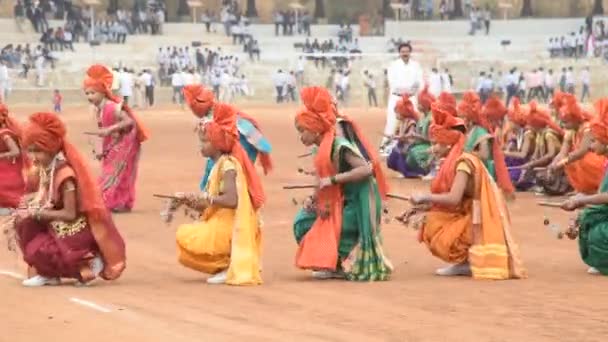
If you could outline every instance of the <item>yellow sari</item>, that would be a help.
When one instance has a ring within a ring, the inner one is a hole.
[[[499,280],[514,278],[527,278],[527,273],[519,255],[519,249],[512,236],[510,230],[511,225],[508,210],[501,192],[479,158],[465,152],[457,163],[456,172],[461,171],[467,172],[472,178],[474,182],[474,198],[464,198],[462,203],[458,208],[449,211],[442,208],[431,209],[426,215],[422,233],[422,239],[434,255],[447,262],[454,263],[469,262],[473,278]]]
[[[202,211],[200,221],[182,225],[178,229],[176,235],[179,262],[186,267],[209,274],[215,274],[227,269],[227,277],[226,284],[235,285],[257,285],[262,283],[260,272],[261,250],[261,230],[259,217],[252,205],[248,191],[246,178],[238,161],[233,156],[225,155],[218,159],[211,171],[207,185],[206,190],[210,196],[217,196],[223,192],[223,179],[224,173],[231,170],[236,171],[236,182],[238,198],[237,209],[232,209],[212,206]]]

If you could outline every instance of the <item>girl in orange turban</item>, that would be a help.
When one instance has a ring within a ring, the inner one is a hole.
[[[102,194],[107,207],[114,212],[127,212],[132,209],[135,199],[135,189],[141,145],[149,136],[148,131],[135,113],[116,96],[112,94],[111,89],[113,78],[112,71],[101,65],[93,65],[87,71],[83,86],[88,101],[95,107],[99,130],[96,134],[102,138],[102,151],[95,156],[102,162],[102,170],[99,182],[101,186]]]
[[[268,174],[272,169],[272,161],[270,155],[272,148],[268,141],[263,135],[259,124],[253,117],[241,111],[237,111],[237,127],[239,134],[239,139],[240,143],[253,163],[259,158],[265,174]],[[188,85],[183,88],[184,97],[193,114],[202,121],[208,121],[212,119],[215,104],[214,93],[200,85]],[[204,190],[214,163],[209,159],[206,165],[205,173],[200,184],[200,189]]]
[[[24,169],[26,166],[26,157],[21,145],[21,129],[19,125],[9,114],[8,108],[4,104],[0,103],[0,199],[0,208],[16,208],[25,190]]]
[[[430,194],[415,194],[410,198],[415,209],[401,217],[407,225],[417,221],[420,231],[419,240],[425,243],[433,255],[453,265],[436,270],[436,274],[444,276],[466,275],[478,279],[500,280],[526,277],[526,272],[520,259],[518,249],[511,235],[509,213],[502,194],[497,188],[482,161],[474,154],[463,152],[465,145],[464,125],[461,119],[455,117],[435,103],[432,108],[434,122],[431,128],[431,138],[433,142],[433,150],[438,158],[445,158],[437,176],[432,182]]]
[[[580,254],[584,262],[589,266],[588,274],[597,274],[608,275],[608,172],[605,172],[599,189],[597,193],[589,195],[579,195],[572,197],[561,205],[563,209],[570,211],[587,206],[587,208],[580,212],[576,220],[576,224],[578,229],[579,247]],[[594,152],[599,155],[608,156],[608,99],[605,98],[598,101],[595,106],[597,113],[597,117],[590,123],[590,131],[593,139],[591,145]]]
[[[430,145],[427,139],[430,120],[429,115],[422,118],[419,112],[415,108],[410,98],[409,94],[405,94],[397,103],[394,110],[400,123],[399,143],[393,149],[387,159],[387,166],[391,169],[401,173],[405,177],[416,177],[423,176],[429,173],[430,169]]]
[[[212,121],[201,122],[198,132],[200,143],[201,154],[215,162],[204,192],[191,194],[177,193],[164,216],[169,219],[173,212],[183,205],[197,212],[200,219],[194,223],[181,225],[178,229],[176,235],[179,262],[187,267],[213,276],[206,280],[211,284],[253,285],[262,284],[260,272],[261,252],[261,237],[259,211],[265,201],[265,197],[261,182],[253,165],[239,141],[236,109],[226,104],[215,104]]]
[[[375,163],[370,164],[362,155],[359,148],[344,137],[336,135],[336,114],[329,97],[322,95],[324,89],[316,87],[303,89],[301,99],[307,99],[306,106],[297,113],[295,123],[302,143],[307,146],[317,145],[318,150],[313,161],[318,179],[318,189],[297,215],[294,224],[294,234],[299,246],[296,257],[296,267],[313,270],[313,278],[325,279],[337,277],[363,281],[388,280],[393,267],[383,251],[380,227],[382,209],[380,192],[375,177]]]
[[[24,197],[23,202],[26,208],[17,208],[15,228],[19,245],[25,261],[31,268],[31,277],[23,282],[23,286],[38,286],[59,284],[61,278],[75,278],[81,284],[86,284],[99,276],[107,280],[118,279],[125,267],[125,244],[113,223],[111,217],[104,204],[100,190],[84,158],[67,139],[65,126],[55,114],[47,113],[37,113],[30,116],[29,124],[25,130],[23,144],[32,157],[36,170],[31,180],[33,189],[37,187],[37,191]]]
[[[478,95],[472,91],[466,91],[458,107],[458,113],[466,120],[468,130],[466,143],[464,148],[465,152],[469,152],[477,154],[499,186],[505,193],[509,195],[513,194],[515,190],[510,178],[502,149],[502,145],[500,139],[496,138],[491,124],[488,118],[482,111],[481,102]]]
[[[606,156],[601,156],[590,151],[592,137],[589,120],[591,119],[591,115],[583,110],[577,102],[573,95],[567,94],[564,97],[563,105],[560,110],[560,117],[568,131],[565,136],[563,144],[559,154],[555,158],[549,167],[549,172],[555,172],[563,168],[565,171],[571,185],[578,193],[592,194],[597,192],[603,177],[606,160]]]

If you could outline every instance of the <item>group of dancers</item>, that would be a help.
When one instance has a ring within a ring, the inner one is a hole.
[[[552,102],[553,114],[538,105],[521,106],[517,101],[508,109],[495,97],[483,104],[473,92],[467,92],[459,104],[453,96],[444,92],[436,100],[425,90],[418,95],[418,108],[407,94],[396,105],[401,127],[394,137],[399,143],[389,160],[389,166],[409,176],[433,174],[429,193],[410,195],[411,207],[397,219],[419,230],[418,239],[436,256],[451,265],[435,272],[442,276],[465,275],[478,279],[520,279],[528,276],[513,235],[507,202],[516,189],[535,187],[550,194],[566,194],[571,186],[578,193],[560,204],[564,210],[583,209],[577,219],[581,255],[592,273],[608,274],[608,180],[602,180],[608,147],[608,99],[598,101],[595,118],[585,112],[572,96],[558,93]],[[140,145],[150,137],[147,129],[134,112],[111,93],[112,73],[105,66],[95,65],[88,69],[83,90],[95,109],[99,126],[94,134],[102,138],[102,150],[94,152],[102,164],[102,174],[96,181],[84,156],[67,140],[65,124],[53,113],[34,113],[24,128],[11,117],[6,106],[0,106],[0,207],[7,208],[10,218],[6,231],[13,236],[29,268],[24,286],[57,285],[64,278],[76,279],[76,285],[85,285],[97,278],[116,280],[126,268],[125,244],[110,214],[130,211],[133,205]],[[311,148],[316,184],[296,215],[292,228],[297,246],[295,266],[310,271],[315,279],[343,279],[355,281],[388,281],[394,268],[383,246],[381,228],[384,203],[391,195],[380,159],[356,122],[337,108],[336,102],[325,87],[308,87],[301,90],[302,107],[295,115],[295,128],[303,145]],[[193,214],[194,222],[177,227],[178,262],[187,267],[210,275],[209,284],[261,285],[262,225],[260,210],[267,203],[262,182],[254,164],[259,161],[265,174],[272,172],[271,145],[255,118],[232,105],[216,101],[212,91],[199,85],[185,86],[183,95],[196,119],[200,154],[208,160],[198,191],[159,196],[168,199],[161,216],[168,224],[180,207]]]

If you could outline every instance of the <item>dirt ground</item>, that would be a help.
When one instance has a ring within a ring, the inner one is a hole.
[[[606,341],[608,329],[608,277],[586,275],[586,267],[579,258],[576,242],[556,239],[543,224],[543,214],[565,227],[569,216],[555,209],[544,209],[535,205],[538,198],[531,194],[520,194],[515,202],[510,204],[514,233],[519,242],[531,278],[524,280],[496,282],[434,276],[434,269],[444,265],[416,241],[416,233],[394,222],[383,226],[386,251],[396,267],[391,282],[355,283],[340,281],[313,281],[308,273],[294,268],[295,244],[290,223],[296,212],[292,198],[303,198],[308,191],[285,191],[280,188],[284,183],[306,183],[307,179],[296,172],[298,167],[312,168],[310,159],[296,159],[297,155],[306,151],[297,139],[293,125],[294,107],[250,107],[249,112],[259,119],[274,148],[275,171],[263,179],[269,200],[264,211],[264,230],[263,285],[256,287],[209,286],[204,282],[206,276],[180,266],[176,260],[174,233],[178,224],[188,219],[180,218],[170,226],[163,225],[159,216],[162,203],[151,197],[152,192],[196,191],[204,163],[197,151],[193,117],[188,113],[171,107],[139,112],[154,134],[142,153],[135,212],[114,217],[127,242],[128,267],[122,278],[114,283],[99,282],[89,288],[77,288],[69,285],[31,289],[23,288],[16,276],[25,270],[18,256],[0,248],[0,313],[0,341],[37,341],[50,338],[55,341],[227,341],[248,339],[254,341],[499,341]],[[64,115],[71,139],[87,153],[90,149],[83,131],[95,129],[95,124],[86,107],[69,108]],[[347,111],[360,122],[371,139],[379,139],[384,121],[381,110],[352,109]],[[418,180],[403,180],[390,173],[392,192],[403,194],[428,189],[428,184]],[[403,202],[391,201],[389,205],[393,216],[406,206]],[[35,107],[12,108],[22,119]]]

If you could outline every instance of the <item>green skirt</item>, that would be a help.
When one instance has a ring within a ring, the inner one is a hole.
[[[367,181],[358,183],[344,185],[345,199],[341,234],[338,248],[339,262],[338,268],[344,269],[347,280],[360,281],[367,281],[388,280],[392,271],[392,265],[383,252],[380,227],[382,208],[380,198],[374,182]],[[311,228],[317,218],[317,214],[301,209],[296,216],[293,227],[295,239],[299,243]]]
[[[608,205],[598,205],[584,210],[579,218],[579,251],[584,262],[588,265],[595,268],[603,275],[608,275]]]
[[[414,170],[419,172],[422,174],[428,173],[430,170],[429,164],[430,164],[431,155],[429,151],[431,145],[428,143],[419,143],[414,145],[407,151],[406,162],[409,170]]]

